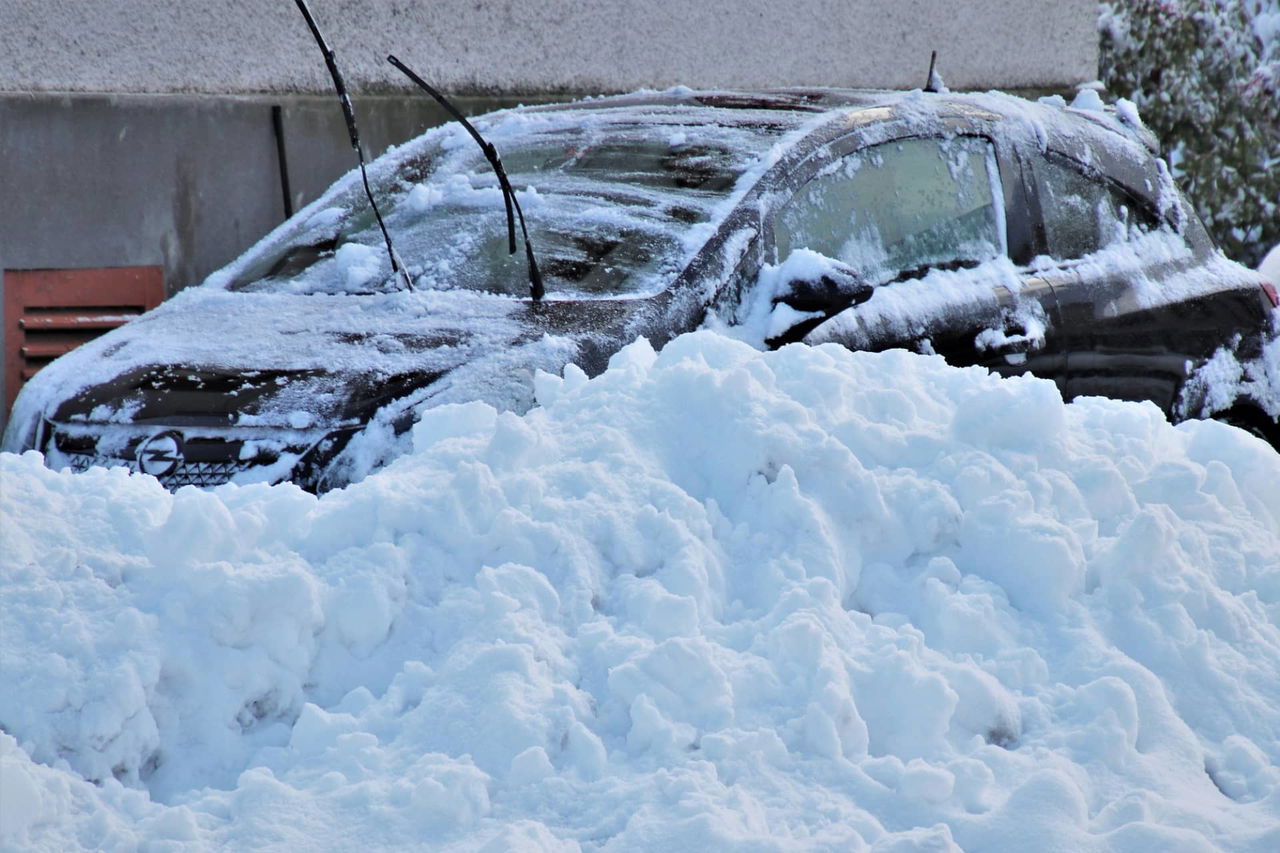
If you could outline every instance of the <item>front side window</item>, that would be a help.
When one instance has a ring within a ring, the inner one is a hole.
[[[774,227],[779,260],[784,259],[795,249],[805,248],[842,261],[877,282],[919,275],[931,268],[974,265],[1006,252],[1001,186],[991,141],[977,137],[909,138],[870,147],[841,159],[800,189],[776,217]]]
[[[1076,166],[1066,159],[1051,154],[1036,161],[1041,212],[1045,228],[1046,251],[1054,258],[1062,261],[1078,259],[1118,241],[1128,239],[1133,230],[1146,231],[1154,225],[1154,218],[1117,188],[1086,175]]]

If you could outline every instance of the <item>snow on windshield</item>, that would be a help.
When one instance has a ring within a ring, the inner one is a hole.
[[[794,121],[784,114],[699,109],[697,124],[677,109],[611,115],[607,109],[562,115],[510,114],[478,123],[493,137],[527,220],[531,240],[551,298],[648,295],[664,288],[685,259],[685,235],[711,220],[744,172],[759,160]],[[447,128],[394,155],[379,168],[373,191],[392,238],[418,289],[462,288],[522,297],[530,291],[524,252],[509,253],[506,211],[498,180],[474,142],[457,128]],[[380,230],[361,188],[355,184],[300,219],[286,239],[255,253],[235,276],[230,289],[304,294],[369,293],[394,288]]]
[[[538,378],[539,407],[520,417],[475,402],[432,409],[413,430],[414,452],[355,486],[317,498],[288,485],[165,492],[153,479],[120,471],[51,472],[36,454],[1,456],[0,836],[13,849],[526,850],[1034,850],[1049,838],[1062,850],[1277,850],[1280,841],[1280,456],[1250,435],[1213,421],[1168,425],[1155,407],[1093,398],[1064,406],[1052,382],[950,368],[936,357],[797,346],[766,354],[706,331],[677,339],[659,354],[637,341],[591,381],[577,369]]]

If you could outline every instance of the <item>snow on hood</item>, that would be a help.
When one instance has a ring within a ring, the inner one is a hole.
[[[478,402],[430,409],[413,431],[415,451],[358,484],[318,498],[286,484],[165,492],[154,479],[121,471],[51,472],[36,453],[0,455],[0,613],[5,614],[0,659],[0,834],[17,849],[383,849],[482,850],[1038,849],[1275,851],[1280,842],[1280,456],[1246,433],[1209,421],[1170,426],[1153,406],[1089,398],[1065,406],[1051,382],[950,368],[937,357],[792,346],[769,354],[705,331],[676,339],[659,354],[637,341],[591,381],[576,368],[537,379],[539,406],[521,417]]]
[[[252,401],[222,389],[201,410],[221,402],[241,425],[287,425],[291,414],[304,408],[323,420],[360,389],[376,392],[380,381],[403,376],[429,377],[488,359],[499,372],[510,371],[511,352],[518,347],[547,350],[545,357],[527,353],[529,363],[559,368],[575,351],[574,340],[539,336],[525,317],[528,305],[516,299],[467,292],[347,296],[252,294],[197,288],[180,293],[159,308],[44,368],[41,379],[20,401],[23,412],[34,407],[54,415],[59,402],[68,401],[54,416],[108,423],[146,416],[143,386],[157,372],[171,376],[169,385],[189,373],[196,386],[210,376],[248,387],[267,373],[280,380],[279,387],[256,392]],[[472,396],[498,404],[505,401],[486,395],[482,383],[471,387]],[[104,386],[115,398],[97,400],[95,386]],[[131,375],[140,383],[137,394],[126,392]],[[24,420],[16,409],[14,422]]]

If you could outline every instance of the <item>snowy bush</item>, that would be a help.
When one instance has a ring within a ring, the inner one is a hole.
[[[1280,241],[1280,0],[1121,0],[1100,3],[1100,77],[1113,94],[1136,101],[1145,121],[1159,139],[1176,177],[1226,255],[1254,267],[1270,247]]]

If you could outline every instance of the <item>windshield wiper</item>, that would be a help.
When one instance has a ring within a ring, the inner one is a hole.
[[[324,56],[326,64],[341,103],[351,143],[358,160],[365,192],[383,236],[392,268],[393,275],[397,275],[408,290],[414,289],[410,278],[394,249],[390,237],[371,190],[353,108],[344,80],[337,66],[334,52],[329,48],[304,0],[295,0]]]
[[[458,109],[439,92],[410,69],[394,55],[388,55],[387,61],[399,70],[434,99],[457,121],[464,127],[480,147],[498,179],[503,196],[506,210],[510,255],[516,252],[515,219],[518,215],[526,253],[531,296],[534,301],[541,300],[544,294],[542,277],[536,262],[522,211],[510,184],[495,147],[484,138]]]

